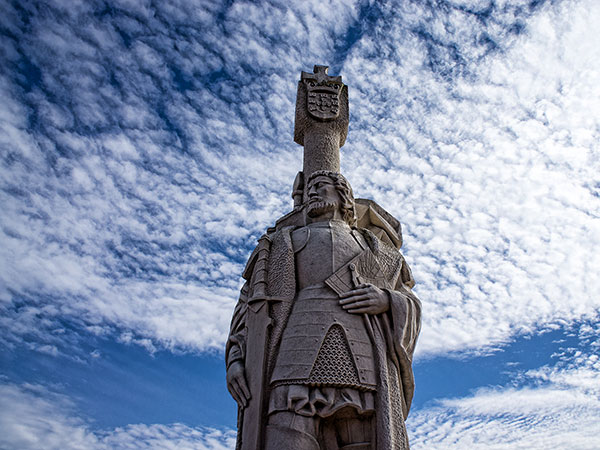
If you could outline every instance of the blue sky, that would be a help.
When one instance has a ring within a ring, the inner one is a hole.
[[[305,1],[301,2],[113,1],[0,1],[0,449],[230,448],[235,444],[236,409],[225,388],[223,349],[244,263],[261,233],[292,206],[291,185],[302,164],[302,150],[292,139],[296,84],[302,71],[324,63],[349,86],[350,127],[340,164],[358,197],[374,199],[403,223],[405,257],[411,266],[423,304],[423,326],[414,362],[417,389],[407,425],[413,449],[600,448],[597,426],[600,421],[600,33],[600,3],[594,0],[532,1]]]

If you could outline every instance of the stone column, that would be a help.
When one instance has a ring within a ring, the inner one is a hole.
[[[340,172],[340,159],[339,148],[344,145],[348,130],[349,117],[348,110],[348,93],[347,86],[343,84],[341,76],[328,76],[328,66],[314,65],[314,73],[302,72],[298,86],[296,106],[294,141],[304,147],[303,175],[305,180],[314,172],[318,170],[324,170]]]

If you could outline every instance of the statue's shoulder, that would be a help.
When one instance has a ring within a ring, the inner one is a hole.
[[[355,202],[357,221],[357,227],[361,229],[365,229],[369,231],[381,241],[398,249],[402,246],[402,231],[400,222],[373,200],[357,198]]]
[[[290,212],[286,214],[280,218],[276,221],[275,227],[268,229],[274,231],[278,231],[284,229],[293,229],[306,226],[306,217],[303,205],[295,208]]]
[[[242,274],[243,279],[250,281],[252,274],[258,255],[259,250],[259,246],[257,245],[254,249],[249,258],[247,261],[246,265]]]
[[[390,270],[394,270],[400,269],[400,274],[403,284],[411,288],[416,285],[411,270],[399,250],[402,245],[402,231],[400,222],[374,201],[366,199],[356,199],[357,229],[363,236],[368,245],[377,255],[379,262]]]
[[[294,231],[305,227],[304,213],[302,208],[297,208],[278,219],[274,227],[269,227],[261,239],[266,237],[271,243],[281,238],[285,241],[291,240]],[[258,255],[259,251],[259,246],[257,245],[249,257],[242,275],[244,279],[248,280],[251,278]]]

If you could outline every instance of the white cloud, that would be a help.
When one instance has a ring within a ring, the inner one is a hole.
[[[524,379],[531,385],[519,388],[487,388],[478,390],[470,397],[439,400],[438,405],[412,412],[407,423],[411,437],[411,448],[442,449],[481,449],[494,448],[529,449],[533,448],[556,449],[596,449],[600,444],[597,429],[600,418],[600,366],[597,355],[578,351],[572,356],[560,359],[555,366],[546,366],[526,372]],[[589,347],[597,347],[598,340]]]
[[[412,449],[438,449],[529,449],[533,448],[556,449],[570,448],[575,449],[596,449],[600,443],[597,433],[597,425],[600,418],[600,404],[596,398],[564,390],[549,388],[538,388],[534,389],[504,390],[481,392],[470,398],[447,401],[440,407],[420,411],[410,417],[408,423]]]
[[[234,3],[230,8],[198,1],[158,5],[124,2],[105,16],[84,2],[71,10],[51,1],[46,15],[32,7],[27,33],[14,27],[21,21],[13,10],[5,21],[19,39],[8,38],[2,43],[9,66],[0,78],[2,174],[0,233],[0,304],[5,344],[35,340],[40,351],[60,351],[61,337],[48,332],[59,327],[58,318],[80,324],[84,329],[109,330],[152,349],[158,346],[202,350],[222,348],[244,261],[257,237],[291,206],[290,187],[302,160],[301,148],[291,141],[295,86],[300,70],[309,70],[313,63],[336,63],[350,88],[351,120],[349,139],[342,151],[342,166],[360,197],[371,197],[400,218],[405,228],[406,251],[424,304],[424,327],[418,350],[423,355],[496,346],[515,335],[593,315],[600,306],[599,253],[598,129],[600,73],[596,26],[600,12],[594,1],[564,2],[531,9],[508,1],[488,10],[488,2],[451,3],[444,9],[413,3],[316,2],[288,6],[278,3]],[[26,58],[31,66],[31,86],[23,88],[24,72],[19,61]],[[51,18],[62,11],[63,21]]]
[[[352,52],[342,71],[355,82],[351,92],[355,123],[342,164],[359,195],[373,198],[400,218],[405,227],[406,255],[417,281],[416,290],[424,302],[424,326],[418,349],[421,355],[480,349],[504,342],[516,333],[529,333],[554,323],[594,316],[600,305],[600,279],[597,274],[600,222],[597,213],[600,208],[597,183],[600,118],[600,52],[594,25],[600,17],[600,9],[595,2],[567,2],[546,6],[527,21],[526,32],[515,36],[496,35],[499,50],[478,56],[470,35],[500,31],[482,26],[473,15],[450,21],[453,27],[439,26],[438,21],[448,24],[445,14],[432,15],[432,24],[427,24],[421,14],[400,8],[397,20],[382,21],[388,40],[366,36]],[[432,56],[423,50],[423,41],[415,29],[432,34],[443,49],[453,48],[462,58],[443,60],[438,64],[452,73],[443,77],[436,71],[422,70]],[[385,56],[376,64],[370,56],[375,52]]]
[[[213,429],[193,428],[178,424],[172,425],[133,425],[123,428],[118,428],[103,439],[103,444],[108,448],[133,449],[187,449],[227,450],[235,448],[235,433],[230,430],[225,432]]]
[[[36,449],[59,449],[63,450],[88,449],[92,450],[125,449],[190,449],[221,450],[230,449],[235,446],[235,433],[230,430],[220,430],[175,424],[168,425],[160,424],[134,424],[109,430],[93,430],[90,423],[78,416],[75,407],[67,397],[51,392],[39,385],[28,385],[0,384],[0,401],[4,406],[0,411],[0,444],[1,448]]]

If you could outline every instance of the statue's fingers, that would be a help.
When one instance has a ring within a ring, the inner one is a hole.
[[[355,302],[359,300],[363,300],[369,298],[370,298],[370,294],[367,292],[361,291],[363,292],[355,292],[352,296],[348,296],[338,302],[341,304],[346,304]]]
[[[358,308],[367,307],[372,305],[372,302],[368,299],[364,299],[348,305],[344,305],[344,309],[353,310]]]
[[[241,404],[245,407],[247,406],[248,400],[240,386],[239,382],[237,383],[236,384],[236,389],[239,397],[241,401]]]
[[[340,297],[343,298],[361,294],[368,292],[369,290],[368,286],[362,287],[363,285],[360,285],[360,286],[353,289],[344,293],[340,294]]]
[[[371,298],[369,295],[365,294],[361,295],[359,295],[343,300],[342,299],[339,303],[343,308],[354,307],[360,302]]]
[[[347,312],[354,314],[369,314],[373,313],[373,310],[371,306],[366,306],[368,307],[363,307],[352,309],[347,310]]]
[[[342,298],[339,302],[340,305],[344,305],[355,302],[356,300],[354,296],[350,297],[347,297],[343,299]]]
[[[238,404],[242,404],[242,402],[238,392],[234,384],[234,382],[233,382],[229,384],[228,387],[230,393],[234,399]]]
[[[251,397],[251,396],[245,377],[241,377],[239,381],[240,381],[239,385],[242,392],[243,393],[246,400],[246,403]]]

